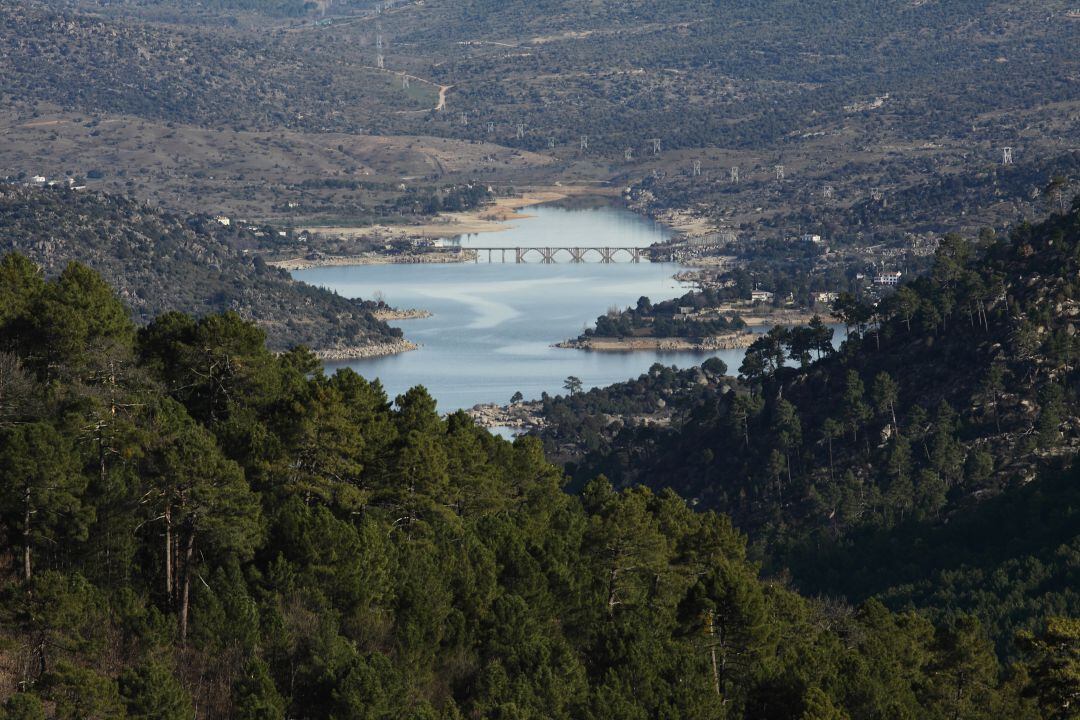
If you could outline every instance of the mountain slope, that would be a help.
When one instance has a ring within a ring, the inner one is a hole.
[[[1018,575],[1011,563],[1046,563],[1045,596],[1049,604],[1080,612],[1077,593],[1053,594],[1076,577],[1080,517],[1067,472],[1080,445],[1076,330],[1080,309],[1080,205],[976,249],[955,235],[943,243],[931,275],[912,282],[874,308],[846,295],[836,306],[852,333],[836,353],[801,330],[773,330],[750,347],[737,383],[698,373],[655,373],[642,380],[663,403],[668,426],[637,422],[607,424],[596,419],[616,411],[623,396],[648,397],[619,387],[547,403],[549,448],[594,448],[575,459],[574,474],[584,479],[602,471],[620,486],[642,482],[655,488],[670,487],[705,506],[727,512],[754,537],[772,569],[790,568],[800,585],[813,591],[863,597],[873,593],[948,609],[958,606],[992,608],[979,574]],[[1006,527],[1015,533],[1002,547],[978,541]],[[1000,627],[1002,631],[1034,621],[1030,606]],[[942,588],[951,572],[970,587],[952,596]],[[997,518],[1011,508],[1027,508],[1023,521],[1008,524]],[[968,527],[972,537],[957,537],[957,527]],[[810,362],[822,350],[828,357]]]
[[[937,627],[913,613],[892,614],[874,600],[858,608],[814,602],[758,578],[742,537],[722,515],[694,511],[676,495],[639,488],[618,492],[602,479],[590,483],[580,497],[564,493],[559,469],[547,463],[535,438],[508,443],[475,426],[462,412],[443,419],[426,391],[417,387],[390,402],[381,387],[345,370],[327,378],[309,352],[269,353],[257,328],[230,313],[198,319],[170,312],[137,332],[122,303],[93,271],[72,263],[55,280],[43,281],[26,259],[10,255],[0,261],[0,613],[0,712],[4,718],[298,718],[639,720],[949,718],[1033,720],[1058,701],[1051,669],[1064,619],[1044,638],[1033,638],[1025,663],[1002,667],[978,623],[966,617]]]
[[[0,253],[15,252],[26,255],[52,277],[73,260],[85,263],[113,282],[139,322],[144,323],[171,309],[199,315],[231,310],[258,323],[267,332],[269,344],[277,350],[301,343],[318,350],[349,346],[356,347],[398,341],[402,333],[371,317],[368,305],[292,280],[286,272],[267,267],[255,253],[243,251],[265,241],[250,230],[225,226],[207,217],[179,217],[119,197],[46,188],[36,189],[0,184]],[[264,228],[263,236],[274,232]]]

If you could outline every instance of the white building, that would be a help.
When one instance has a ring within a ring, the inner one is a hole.
[[[802,236],[802,241],[807,243],[820,244],[823,242],[821,235],[807,233]]]
[[[761,290],[753,290],[751,296],[751,301],[755,303],[762,302],[772,302],[774,296],[773,292]]]
[[[902,274],[900,271],[893,271],[889,272],[883,272],[876,276],[874,282],[876,285],[883,286],[895,286],[899,284]]]
[[[815,305],[830,305],[838,299],[839,294],[835,292],[816,292],[812,294],[812,298]]]

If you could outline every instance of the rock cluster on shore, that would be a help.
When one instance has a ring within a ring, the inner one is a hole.
[[[405,309],[388,308],[373,311],[372,314],[376,319],[385,322],[418,319],[424,319],[432,317],[432,313],[426,310],[413,308]]]
[[[369,345],[341,346],[313,351],[320,360],[344,360],[361,359],[385,356],[415,350],[420,346],[407,340],[397,339],[391,341],[371,344]]]
[[[516,428],[526,431],[542,428],[544,424],[544,420],[540,414],[542,404],[538,402],[523,402],[502,406],[495,404],[478,404],[465,411],[478,425],[485,428],[498,427],[509,427]]]
[[[757,335],[747,333],[735,333],[703,338],[662,338],[644,337],[612,338],[582,337],[558,343],[554,347],[605,352],[622,352],[640,350],[681,351],[698,351],[702,352],[746,348],[752,344]]]

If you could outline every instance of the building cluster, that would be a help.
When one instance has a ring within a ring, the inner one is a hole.
[[[67,177],[62,180],[51,180],[44,176],[40,175],[34,175],[24,185],[31,187],[64,187],[73,190],[79,191],[87,189],[85,185],[77,184],[75,178]]]

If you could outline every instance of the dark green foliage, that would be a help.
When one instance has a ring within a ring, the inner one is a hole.
[[[1020,226],[1009,240],[998,237],[980,253],[956,236],[943,240],[932,271],[874,305],[843,294],[834,309],[851,333],[838,350],[810,363],[792,331],[776,327],[748,349],[737,381],[710,376],[702,370],[668,371],[573,398],[547,399],[543,409],[549,423],[542,434],[551,449],[578,449],[568,468],[581,483],[602,472],[619,488],[640,482],[674,489],[708,507],[727,512],[750,534],[769,571],[788,571],[803,590],[862,599],[878,593],[896,609],[912,602],[940,620],[963,610],[978,613],[999,651],[1015,657],[1012,634],[1020,628],[1035,629],[1042,614],[1080,612],[1080,596],[1074,590],[1077,569],[1075,493],[1069,486],[1080,418],[1071,336],[1074,308],[1080,300],[1080,209],[1069,213],[1053,216],[1040,226]],[[634,422],[598,422],[611,414]]]
[[[172,669],[158,662],[151,661],[128,669],[119,677],[119,690],[127,711],[127,717],[133,720],[188,720],[193,714],[191,702]]]
[[[37,696],[24,693],[17,693],[9,698],[4,704],[0,716],[5,720],[47,720],[42,702]]]
[[[1027,632],[1020,637],[1021,648],[1032,661],[1028,693],[1036,698],[1040,709],[1048,720],[1063,720],[1076,717],[1076,708],[1080,700],[1080,624],[1076,619],[1053,617],[1048,619],[1046,629],[1037,636]]]
[[[265,662],[258,658],[253,658],[248,664],[243,675],[234,683],[232,699],[234,710],[234,717],[238,720],[277,720],[285,715],[285,704],[275,686]]]
[[[119,695],[116,681],[91,669],[76,666],[67,662],[59,662],[55,669],[42,676],[41,683],[44,697],[55,703],[55,720],[88,720],[92,718],[126,718],[123,704]]]
[[[371,718],[681,718],[765,718],[980,717],[985,707],[1011,707],[1010,718],[1034,718],[1022,684],[1003,682],[997,658],[976,623],[961,619],[937,628],[915,614],[894,615],[873,600],[859,610],[816,603],[760,579],[742,538],[725,516],[693,510],[673,492],[636,487],[619,490],[601,476],[572,497],[533,437],[508,443],[477,427],[461,412],[442,418],[427,390],[417,386],[390,403],[380,386],[345,370],[328,378],[306,350],[272,355],[258,330],[231,314],[194,318],[168,313],[136,335],[91,272],[74,265],[67,275],[99,302],[50,305],[47,312],[69,316],[65,326],[112,339],[111,350],[93,342],[73,356],[65,334],[12,336],[28,326],[32,304],[0,324],[0,342],[65,359],[24,378],[34,402],[14,407],[0,437],[0,454],[10,507],[0,517],[12,564],[0,591],[1,640],[23,659],[18,681],[27,692],[8,699],[6,717],[41,718],[40,697],[57,719],[124,718],[238,717],[253,720]],[[804,467],[807,439],[798,401],[766,397],[742,395],[743,423],[768,437],[779,460],[762,492],[785,503]],[[679,386],[705,393],[723,369],[713,363],[699,383],[659,365],[641,381],[650,392]],[[1060,684],[1051,661],[1032,651],[1049,703]],[[954,413],[943,405],[932,424],[946,435],[955,428]],[[61,277],[35,290],[43,296],[59,296],[70,281]],[[933,440],[943,478],[956,465]],[[28,536],[33,572],[24,574],[19,552]],[[86,374],[112,356],[115,375]]]

